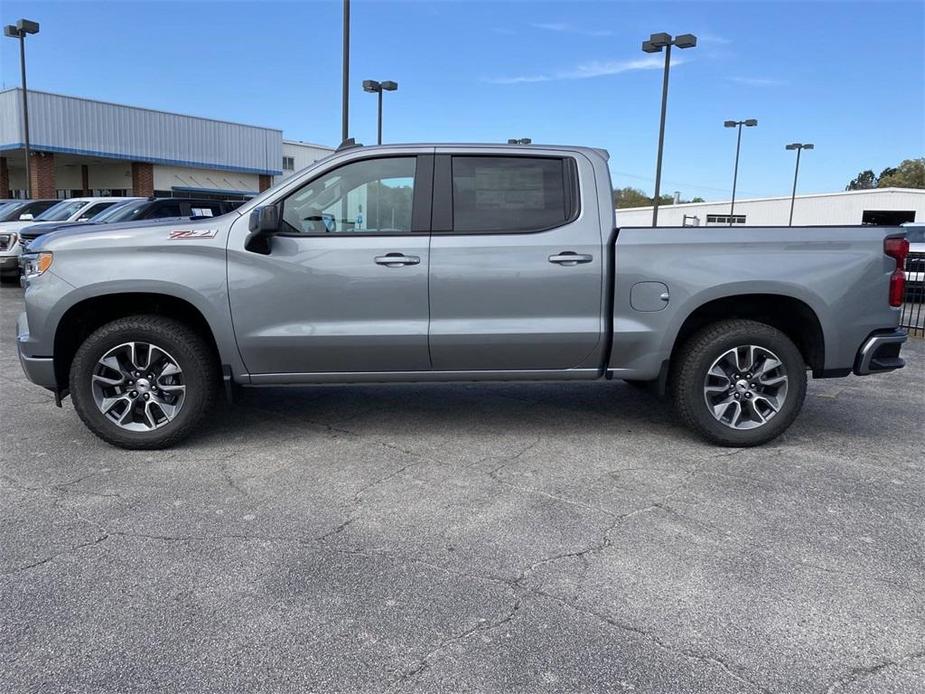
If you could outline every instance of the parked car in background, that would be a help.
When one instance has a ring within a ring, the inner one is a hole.
[[[145,198],[137,201],[133,204],[122,206],[110,215],[106,215],[95,221],[101,223],[128,222],[173,218],[204,218],[217,217],[234,209],[244,201],[228,201],[201,199],[174,198]]]
[[[18,320],[17,346],[28,379],[55,392],[57,402],[70,393],[81,420],[102,439],[125,448],[167,447],[197,429],[224,387],[340,383],[466,381],[589,381],[612,378],[651,383],[654,390],[672,394],[679,419],[713,443],[738,447],[762,444],[786,430],[801,409],[809,379],[885,373],[903,367],[900,350],[908,335],[898,328],[908,244],[900,227],[617,228],[607,152],[585,147],[470,145],[356,146],[342,149],[221,218],[82,227],[37,238],[24,258],[25,310]]]
[[[0,209],[0,230],[5,230],[6,224],[22,221],[31,221],[44,211],[60,202],[60,200],[54,199],[39,199],[37,200],[5,200],[3,205]]]
[[[906,232],[906,237],[910,245],[906,265],[907,297],[914,301],[925,301],[925,223],[908,223],[903,225]]]
[[[94,214],[89,217],[85,214],[80,215],[77,220],[54,222],[39,222],[21,228],[19,232],[20,242],[24,250],[32,240],[40,236],[50,232],[81,225],[98,223],[113,215],[125,207],[139,201],[147,200],[147,198],[135,197],[115,198],[116,202],[102,206],[95,206]]]
[[[21,249],[19,243],[18,229],[23,225],[32,223],[34,218],[61,201],[50,199],[40,199],[38,200],[4,200],[0,208],[0,280],[4,280],[14,277],[18,277],[18,266]]]
[[[2,278],[11,282],[19,278],[18,259],[26,246],[37,238],[48,233],[91,225],[117,223],[124,224],[165,219],[198,219],[215,217],[230,211],[240,205],[244,201],[229,201],[176,198],[134,198],[99,198],[108,202],[107,207],[94,216],[88,219],[82,214],[68,221],[36,223],[20,227],[7,250],[0,250],[0,260],[3,264]],[[48,213],[55,212],[53,207]]]
[[[116,197],[102,198],[84,197],[86,198],[73,198],[57,201],[43,209],[41,213],[26,217],[20,212],[18,219],[0,223],[0,278],[13,280],[19,277],[19,259],[23,246],[20,233],[24,227],[46,223],[50,225],[63,222],[74,222],[85,221],[124,199]],[[34,207],[35,212],[39,209]]]

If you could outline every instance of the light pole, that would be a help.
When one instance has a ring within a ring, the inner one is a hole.
[[[350,29],[350,0],[343,0],[343,47],[342,70],[342,142],[346,142],[348,135],[348,126],[349,120],[348,116],[349,106],[349,51]]]
[[[785,150],[796,150],[797,153],[794,177],[788,226],[792,226],[792,222],[799,169],[801,150],[810,150],[814,149],[814,144],[792,143],[785,146]]]
[[[736,154],[735,158],[734,173],[731,204],[730,209],[730,227],[733,223],[733,218],[737,179],[737,175],[741,142],[742,126],[750,127],[754,127],[758,125],[757,119],[747,119],[743,121],[728,120],[724,122],[724,127],[730,128],[734,127],[738,127]]]
[[[19,39],[20,45],[21,78],[22,84],[22,104],[24,131],[25,159],[26,194],[27,198],[32,198],[31,173],[31,154],[29,130],[27,82],[26,78],[25,47],[25,35],[30,34],[37,34],[39,30],[39,23],[25,19],[19,19],[15,25],[7,25],[4,29],[4,34],[9,37]]]
[[[696,47],[697,38],[692,34],[685,34],[674,37],[666,33],[651,34],[649,39],[642,43],[642,50],[647,53],[657,53],[665,49],[665,58],[662,91],[661,112],[659,135],[653,211],[653,227],[657,226],[660,190],[662,160],[666,114],[671,49],[672,45],[682,49]]]
[[[377,144],[382,144],[382,127],[383,105],[383,91],[395,91],[399,88],[397,82],[392,81],[388,81],[363,80],[363,87],[364,91],[378,94],[378,108],[377,131]]]

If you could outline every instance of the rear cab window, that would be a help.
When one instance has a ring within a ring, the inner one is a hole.
[[[466,233],[523,233],[541,231],[561,226],[575,219],[578,213],[578,197],[576,167],[571,157],[535,156],[480,156],[452,155],[451,160],[452,202],[452,231]]]

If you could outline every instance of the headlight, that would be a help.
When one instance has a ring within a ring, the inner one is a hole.
[[[15,244],[17,240],[18,236],[16,233],[6,233],[4,234],[0,234],[0,250],[6,250],[12,248]]]
[[[26,279],[31,279],[40,276],[52,266],[53,260],[53,254],[50,252],[41,252],[37,253],[27,253],[22,256],[22,263],[23,273]]]

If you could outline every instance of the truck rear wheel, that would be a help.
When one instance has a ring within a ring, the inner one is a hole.
[[[728,320],[709,325],[691,337],[683,347],[672,371],[671,391],[675,406],[684,422],[711,442],[724,446],[741,447],[760,445],[775,438],[790,426],[802,407],[807,385],[806,366],[798,348],[784,333],[766,324],[748,320]]]
[[[154,449],[168,447],[189,436],[215,402],[220,378],[215,357],[204,339],[183,323],[157,315],[137,315],[116,320],[97,329],[78,348],[70,369],[69,387],[77,413],[90,430],[108,443],[127,449]]]

